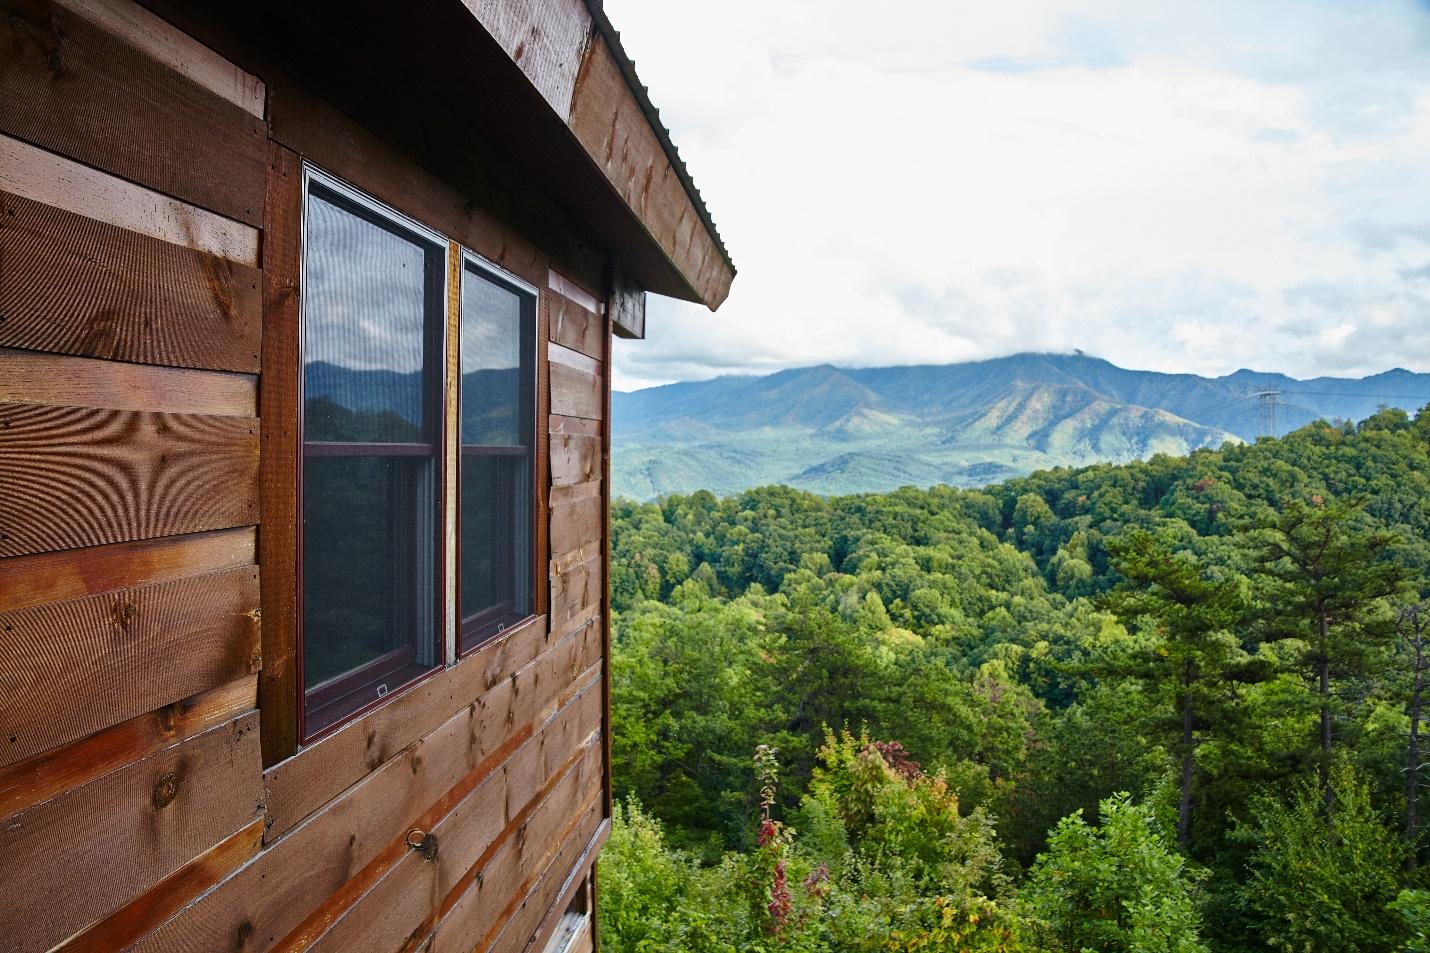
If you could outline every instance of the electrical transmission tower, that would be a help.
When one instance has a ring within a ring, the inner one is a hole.
[[[1263,433],[1272,436],[1278,436],[1278,409],[1280,405],[1280,398],[1285,391],[1277,389],[1266,389],[1247,395],[1258,400],[1261,418],[1261,429]]]

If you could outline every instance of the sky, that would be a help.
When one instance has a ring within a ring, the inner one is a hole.
[[[858,366],[956,362],[1030,351],[1083,351],[1131,368],[1219,375],[1244,367],[1307,376],[1359,376],[1395,367],[1430,372],[1430,2],[1055,0],[894,0],[877,4],[835,0],[606,0],[605,6],[706,201],[739,272],[720,311],[651,295],[645,341],[616,344],[617,389],[823,363]]]

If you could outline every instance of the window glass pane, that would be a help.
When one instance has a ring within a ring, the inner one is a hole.
[[[304,347],[305,441],[418,442],[430,441],[424,374],[429,358],[427,317],[432,249],[379,217],[315,186],[309,198],[306,223],[304,273]]]
[[[462,291],[461,364],[462,455],[460,459],[459,600],[462,617],[462,648],[466,650],[532,612],[532,442],[534,410],[535,298],[497,281],[469,264],[464,274]]]
[[[462,377],[462,443],[467,444],[517,445],[521,443],[522,341],[523,297],[479,275],[469,267],[463,285],[461,349]]]
[[[434,459],[422,456],[309,456],[304,461],[303,534],[303,629],[304,687],[308,695],[307,731],[310,735],[436,664],[434,641],[422,635],[433,631],[435,603],[431,514],[435,511]]]
[[[468,629],[480,629],[479,635],[490,635],[511,622],[531,613],[528,582],[531,558],[529,529],[526,518],[529,508],[531,479],[526,456],[464,455],[461,470],[461,553],[460,597],[463,614],[469,621]]]
[[[441,663],[438,572],[439,532],[440,359],[445,300],[445,246],[317,182],[310,186],[304,233],[303,314],[304,388],[302,530],[302,645],[305,735],[309,737]]]

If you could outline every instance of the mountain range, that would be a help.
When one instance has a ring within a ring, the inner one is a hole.
[[[704,488],[722,494],[777,482],[825,494],[888,490],[904,485],[980,485],[1043,468],[1173,454],[1283,433],[1317,419],[1360,420],[1386,405],[1413,412],[1430,401],[1430,375],[1397,369],[1358,379],[1323,377],[1300,381],[1285,375],[1243,370],[1218,378],[1125,369],[1089,355],[1025,353],[991,360],[956,364],[873,368],[805,367],[762,376],[730,376],[612,394],[613,492],[638,499]]]

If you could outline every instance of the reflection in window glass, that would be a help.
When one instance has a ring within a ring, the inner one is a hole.
[[[469,649],[531,613],[532,533],[532,436],[534,416],[534,299],[468,262],[463,275],[461,322],[461,427],[459,561],[459,589],[463,650]]]
[[[310,184],[304,227],[303,298],[303,669],[305,734],[309,737],[441,663],[437,571],[439,534],[440,362],[444,299],[445,246],[344,194],[315,181]]]
[[[304,272],[304,356],[305,440],[316,441],[417,442],[428,439],[423,371],[428,359],[428,260],[433,251],[378,219],[363,217],[329,199],[316,187],[308,202]]]

